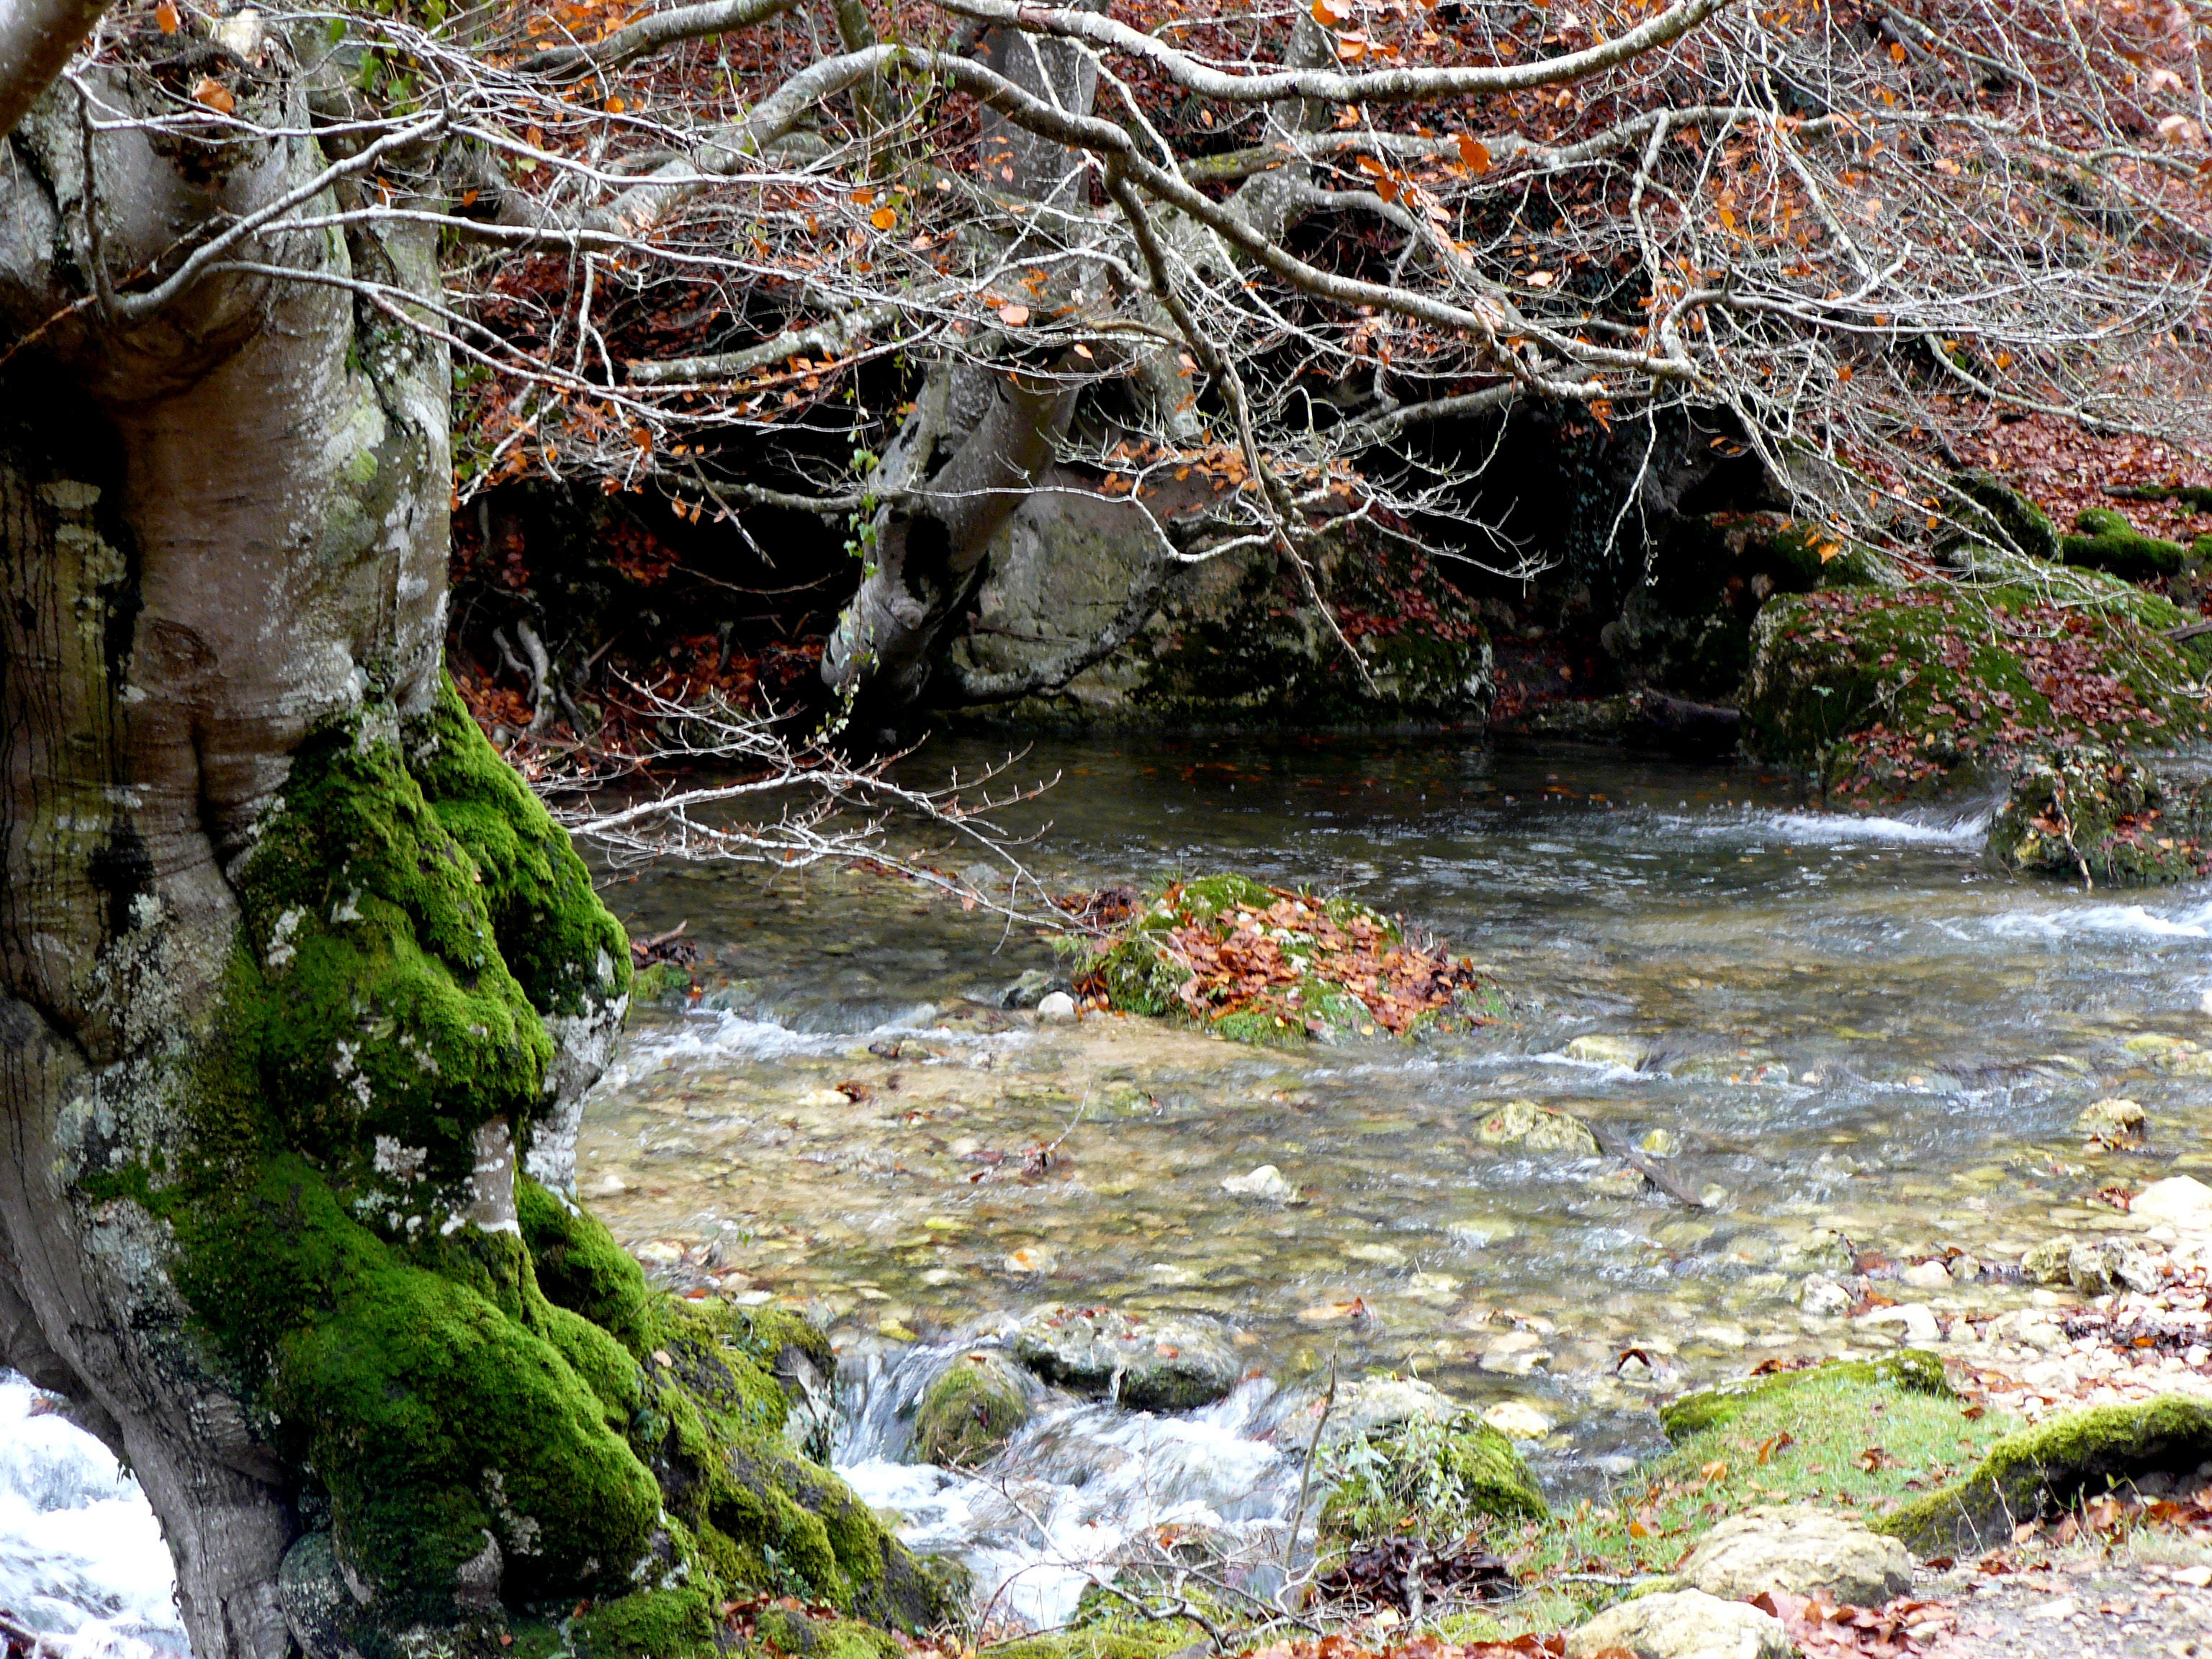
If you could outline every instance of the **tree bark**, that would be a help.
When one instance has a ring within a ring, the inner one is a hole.
[[[443,674],[450,376],[445,349],[408,306],[438,283],[432,241],[397,218],[234,241],[220,266],[165,291],[188,251],[322,181],[311,212],[362,205],[312,139],[302,79],[279,40],[259,66],[220,58],[242,124],[193,133],[136,125],[210,60],[207,43],[144,33],[33,102],[0,155],[0,1352],[128,1460],[166,1529],[196,1659],[554,1650],[670,1659],[715,1653],[725,1595],[797,1577],[810,1599],[913,1630],[940,1616],[942,1592],[835,1478],[791,1453],[775,1365],[794,1345],[834,1370],[826,1343],[787,1316],[672,1303],[570,1199],[580,1097],[604,1066],[626,1004],[629,951],[566,838],[477,732]],[[392,151],[378,188],[432,176],[435,156]]]

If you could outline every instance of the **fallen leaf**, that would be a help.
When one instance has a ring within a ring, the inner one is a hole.
[[[1457,146],[1462,163],[1474,173],[1481,173],[1486,172],[1492,165],[1492,155],[1486,144],[1469,135],[1462,134],[1457,137]]]
[[[1000,307],[997,313],[1002,323],[1010,327],[1020,327],[1029,323],[1031,313],[1027,307],[1015,303],[1008,303]]]
[[[879,231],[889,232],[895,228],[898,222],[897,214],[890,205],[885,205],[876,210],[870,216],[870,223]]]
[[[155,11],[155,17],[157,26],[164,34],[175,34],[180,27],[179,13],[173,0],[161,0]]]
[[[235,111],[235,98],[228,88],[211,76],[203,76],[194,87],[191,94],[195,100],[221,114],[230,115]]]

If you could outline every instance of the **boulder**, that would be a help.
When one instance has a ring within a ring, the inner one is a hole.
[[[1822,1318],[1839,1317],[1848,1313],[1855,1300],[1850,1291],[1832,1279],[1820,1274],[1807,1274],[1800,1283],[1796,1299],[1798,1306],[1806,1314]]]
[[[1212,503],[1222,482],[1194,468],[1184,480],[1153,479],[1143,503],[1101,497],[1095,475],[1060,466],[1050,469],[991,543],[969,631],[953,642],[940,686],[953,703],[1035,688],[995,716],[1027,726],[1172,729],[1189,725],[1252,727],[1376,723],[1481,726],[1494,694],[1491,644],[1475,609],[1419,550],[1360,525],[1334,533],[1306,555],[1314,583],[1338,620],[1322,615],[1299,571],[1267,545],[1231,551],[1194,564],[1164,563],[1158,520]],[[1038,683],[1038,676],[1114,631],[1127,641],[1057,688]],[[1149,582],[1158,586],[1150,617],[1129,632],[1129,599]],[[1366,672],[1355,671],[1343,647],[1347,632]]]
[[[2176,744],[2212,730],[2200,693],[2202,660],[2164,633],[2188,620],[2176,605],[2101,574],[2037,566],[2038,580],[1970,586],[1948,581],[1837,589],[1771,599],[1759,612],[1741,700],[1746,747],[1761,759],[1817,767],[1830,796],[1845,804],[1936,792],[1956,768],[2010,767],[2028,745]],[[2028,674],[2031,652],[2043,657],[2048,672]],[[2054,706],[2051,690],[2071,688]]]
[[[2212,856],[2200,839],[2212,829],[2212,796],[2203,785],[2185,790],[2172,785],[2143,763],[2100,745],[2084,744],[2027,755],[2014,769],[2005,801],[1991,822],[1985,843],[1989,856],[2008,872],[2091,883],[2099,887],[2148,885],[2192,879],[2205,872]]]
[[[1825,1383],[1883,1384],[1909,1392],[1943,1397],[1953,1395],[1941,1358],[1929,1352],[1908,1347],[1873,1360],[1834,1361],[1805,1369],[1776,1372],[1687,1394],[1660,1408],[1662,1427],[1670,1440],[1679,1443],[1692,1435],[1721,1428],[1735,1419],[1751,1403],[1803,1389],[1819,1389]]]
[[[2148,1127],[2147,1115],[2138,1103],[2121,1097],[2107,1097],[2093,1103],[2077,1116],[2075,1127],[2086,1136],[2113,1145],[2139,1143],[2145,1136]]]
[[[2075,1241],[2069,1245],[2065,1260],[2065,1279],[2082,1296],[2094,1297],[2125,1289],[2148,1292],[2157,1289],[2163,1279],[2163,1273],[2151,1255],[2133,1240],[2116,1237],[2096,1241]]]
[[[1462,1539],[1489,1516],[1544,1519],[1549,1510],[1527,1465],[1509,1436],[1428,1384],[1395,1379],[1374,1379],[1340,1396],[1316,1448],[1317,1474],[1325,1493],[1316,1525],[1324,1552],[1407,1536],[1443,1542]]]
[[[1711,1529],[1676,1571],[1676,1576],[1698,1589],[1727,1600],[1747,1601],[1778,1590],[1807,1597],[1817,1592],[1839,1605],[1876,1607],[1911,1589],[1913,1568],[1911,1555],[1898,1540],[1877,1534],[1854,1519],[1809,1508],[1762,1507],[1722,1521]]]
[[[1498,1103],[1486,1103],[1477,1107],[1481,1115],[1476,1127],[1477,1139],[1488,1146],[1514,1146],[1530,1152],[1565,1152],[1580,1155],[1597,1155],[1601,1150],[1593,1133],[1577,1119],[1526,1099]]]
[[[912,1445],[917,1460],[945,1468],[974,1468],[991,1459],[1030,1418],[1036,1386],[1028,1375],[998,1352],[982,1348],[959,1355],[925,1390],[916,1413]]]
[[[1744,1602],[1725,1600],[1695,1589],[1648,1595],[1616,1605],[1566,1635],[1565,1659],[1595,1659],[1612,1652],[1625,1652],[1640,1659],[1792,1659],[1794,1650],[1781,1620]]]
[[[2191,1231],[2212,1229],[2212,1189],[2191,1176],[2180,1176],[2151,1183],[2130,1203],[2130,1214]]]
[[[1879,1527],[1921,1554],[1986,1549],[2008,1540],[2015,1524],[2055,1514],[2142,1476],[2193,1471],[2212,1458],[2212,1402],[2169,1395],[2139,1404],[2095,1407],[2054,1418],[1997,1442],[1970,1474],[1884,1518]]]
[[[1080,1309],[1055,1304],[1040,1310],[1022,1322],[1010,1343],[1012,1356],[1042,1380],[1088,1397],[1113,1399],[1133,1410],[1187,1411],[1227,1396],[1242,1367],[1218,1323],[1196,1316],[1148,1316],[1101,1308]]]

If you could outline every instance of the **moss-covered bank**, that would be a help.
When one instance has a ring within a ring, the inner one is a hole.
[[[234,878],[243,910],[210,1042],[173,1080],[180,1132],[171,1146],[118,1164],[104,1176],[110,1200],[143,1204],[173,1230],[174,1280],[259,1438],[296,1474],[307,1536],[287,1561],[286,1606],[312,1649],[381,1656],[429,1642],[451,1652],[557,1650],[664,1658],[713,1650],[723,1595],[744,1585],[796,1594],[866,1618],[913,1626],[937,1615],[939,1593],[840,1481],[786,1449],[777,1354],[793,1345],[834,1366],[818,1336],[793,1322],[655,1294],[601,1225],[517,1172],[518,1158],[553,1110],[559,1032],[618,1018],[630,975],[624,941],[565,837],[476,731],[447,685],[428,714],[407,722],[374,703],[310,735]]]
[[[2008,1540],[2015,1524],[2041,1518],[2148,1474],[2190,1473],[2212,1462],[2212,1403],[2167,1395],[2140,1404],[2091,1408],[2057,1418],[1998,1441],[1966,1477],[1901,1509],[1882,1526],[1919,1553],[1991,1547]]]
[[[2212,869],[2212,853],[2205,844],[2212,823],[2212,786],[2179,787],[2137,761],[2098,745],[2087,744],[2027,756],[2013,771],[2006,799],[1992,821],[1986,846],[1998,866],[2014,873],[2057,877],[2095,886],[2137,886],[2195,879]]]
[[[1886,799],[1928,787],[1962,766],[2008,763],[2030,746],[2083,740],[2124,745],[2171,744],[2212,732],[2200,658],[2162,635],[2184,619],[2168,602],[2086,573],[2063,578],[2081,586],[2062,592],[2014,584],[1985,586],[1941,580],[1901,588],[1856,588],[1775,599],[1761,611],[1742,698],[1747,744],[1769,759],[1816,767],[1830,791],[1847,798]]]

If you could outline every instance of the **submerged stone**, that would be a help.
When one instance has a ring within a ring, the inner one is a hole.
[[[1922,1554],[1990,1548],[2008,1541],[2014,1527],[2123,1486],[2136,1476],[2192,1472],[2212,1462],[2212,1402],[2166,1395],[2142,1404],[2099,1407],[2062,1416],[1999,1441],[1969,1475],[1887,1517],[1881,1528]]]
[[[1221,1327],[1212,1320],[1170,1315],[1155,1319],[1144,1315],[1100,1308],[1079,1309],[1054,1304],[1040,1310],[1022,1322],[1010,1345],[1013,1357],[1044,1381],[1089,1397],[1112,1399],[1130,1409],[1172,1412],[1193,1409],[1227,1396],[1241,1368]]]
[[[1476,1126],[1476,1139],[1485,1146],[1516,1147],[1531,1152],[1564,1152],[1580,1156],[1595,1156],[1601,1151],[1595,1134],[1578,1119],[1528,1100],[1516,1100],[1480,1108],[1483,1114]]]

